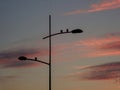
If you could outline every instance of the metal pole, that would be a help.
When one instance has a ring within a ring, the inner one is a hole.
[[[49,90],[51,90],[51,36],[49,38]],[[49,35],[51,35],[51,19],[51,15],[49,15]]]

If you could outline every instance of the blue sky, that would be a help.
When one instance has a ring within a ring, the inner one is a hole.
[[[80,34],[68,34],[52,37],[52,61],[53,65],[52,76],[52,85],[53,89],[60,90],[102,90],[119,90],[120,87],[118,83],[119,79],[119,71],[120,65],[119,61],[120,57],[120,28],[119,26],[120,20],[119,16],[120,12],[120,0],[0,0],[0,31],[1,29],[0,38],[0,90],[34,90],[32,89],[41,90],[48,90],[48,67],[39,63],[35,62],[21,62],[17,60],[18,57],[23,55],[27,56],[31,58],[37,57],[42,60],[48,62],[48,40],[43,40],[42,38],[48,35],[48,17],[50,13],[52,16],[52,33],[57,33],[61,30],[65,31],[67,29],[72,30],[78,28],[82,29],[84,32]]]

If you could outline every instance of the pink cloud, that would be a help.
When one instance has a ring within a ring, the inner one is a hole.
[[[83,9],[81,9],[69,12],[65,13],[65,15],[71,15],[85,13],[96,12],[100,11],[109,10],[120,8],[120,0],[103,0],[103,1],[97,4],[92,4],[89,9],[84,10],[86,9],[81,10]]]
[[[82,40],[75,44],[78,46],[82,46],[81,45],[85,48],[87,49],[86,53],[83,53],[85,54],[81,56],[88,57],[96,57],[107,56],[111,56],[120,55],[120,35],[118,34],[116,34],[112,35],[114,34],[109,34],[109,35],[102,37],[96,38],[98,37],[91,38],[84,40]]]
[[[18,60],[18,57],[23,56],[25,56],[29,58],[33,58],[37,57],[40,58],[45,57],[47,56],[48,58],[48,49],[44,48],[29,48],[25,47],[27,48],[23,47],[25,48],[21,47],[20,47],[13,49],[13,48],[6,50],[0,52],[0,64],[2,68],[18,68],[31,67],[43,65],[41,63],[29,61],[25,61],[23,62]],[[66,48],[67,50],[70,49],[70,45],[71,47],[70,43],[68,48],[68,44],[59,44],[61,45],[57,45],[52,48],[52,55],[54,55],[54,56],[58,54],[63,53]],[[42,61],[44,61],[43,59]],[[54,60],[53,61],[54,63]]]
[[[59,59],[61,62],[61,58],[60,60],[61,56],[59,55],[69,54],[74,55],[71,57],[84,58],[97,57],[112,56],[116,56],[120,55],[120,33],[118,32],[116,33],[112,33],[104,35],[103,35],[100,37],[90,37],[86,39],[84,39],[77,41],[69,43],[66,43],[54,46],[53,48],[53,52],[54,52],[56,57],[60,57],[56,60],[58,61]],[[66,61],[64,60],[66,59],[62,59],[62,61]],[[68,60],[68,59],[66,60],[67,62]],[[67,56],[70,57],[72,56]]]
[[[85,39],[78,41],[56,45],[52,47],[52,56],[53,54],[55,59],[52,61],[55,62],[59,60],[61,62],[65,61],[69,61],[73,59],[74,56],[74,60],[80,58],[85,57],[83,58],[90,57],[96,57],[111,56],[120,55],[120,33],[111,33],[113,34],[108,34],[104,36],[97,38],[99,37],[96,37]],[[19,48],[18,50],[18,47],[15,51],[15,49],[13,50],[1,51],[0,54],[0,63],[3,68],[22,67],[30,67],[39,65],[41,63],[29,62],[21,62],[16,59],[20,56],[26,56],[30,58],[39,57],[44,57],[48,56],[48,49],[42,48],[43,49],[37,48]],[[67,56],[69,57],[66,57]]]
[[[35,49],[31,48],[24,48],[20,49],[20,48],[15,50],[11,50],[1,51],[0,54],[0,63],[3,69],[4,68],[13,68],[24,67],[28,67],[37,66],[41,63],[29,62],[30,61],[26,62],[22,62],[18,60],[19,55],[20,56],[33,57],[33,58],[39,55],[40,56],[46,56],[48,53],[49,52],[45,49],[33,48]]]
[[[120,78],[120,62],[109,62],[111,63],[107,63],[93,66],[89,66],[85,67],[87,66],[82,66],[82,69],[81,67],[77,69],[80,71],[79,72],[72,74],[67,77],[72,78],[73,78],[77,80],[113,80],[113,79],[119,82]]]
[[[98,57],[109,56],[113,56],[120,55],[120,51],[113,51],[107,52],[109,51],[103,52],[97,51],[99,52],[95,52],[90,54],[91,53],[87,54],[87,57]]]

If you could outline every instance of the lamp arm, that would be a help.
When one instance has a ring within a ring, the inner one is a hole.
[[[50,37],[53,36],[60,34],[63,34],[70,33],[72,32],[61,32],[63,33],[59,32],[61,33],[56,33],[42,38],[45,39]]]
[[[49,63],[39,60],[35,57],[35,59],[29,59],[29,58],[26,60],[36,61],[47,65],[51,65]]]

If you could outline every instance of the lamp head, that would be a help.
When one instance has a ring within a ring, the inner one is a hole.
[[[27,57],[23,56],[21,56],[17,59],[22,60],[27,60]]]
[[[84,31],[80,29],[75,29],[70,32],[72,33],[82,33]]]

